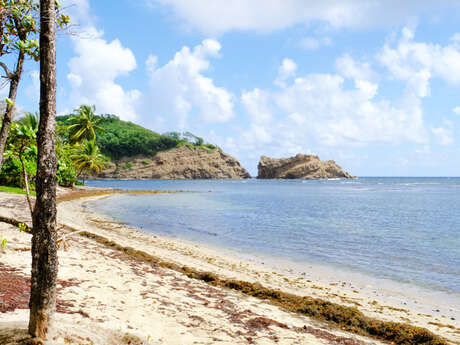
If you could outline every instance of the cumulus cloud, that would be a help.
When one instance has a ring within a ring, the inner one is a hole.
[[[152,4],[161,4],[168,7],[179,17],[194,27],[208,34],[217,34],[235,30],[254,30],[264,32],[268,32],[287,28],[296,24],[319,22],[335,28],[355,28],[398,24],[419,13],[439,13],[448,6],[458,6],[458,2],[454,0],[446,0],[440,5],[438,1],[430,0],[407,0],[403,1],[385,0],[370,1],[366,0],[333,0],[327,1],[305,0],[288,0],[284,1],[276,0],[216,0],[212,1],[200,0],[146,0]]]
[[[136,105],[141,95],[140,91],[136,90],[125,91],[122,86],[115,82],[118,77],[127,75],[136,68],[136,60],[131,50],[123,47],[119,40],[113,40],[111,43],[103,39],[103,32],[97,30],[93,28],[86,31],[91,33],[91,38],[73,38],[74,49],[77,55],[68,62],[70,72],[67,76],[71,89],[70,103],[76,106],[80,104],[96,104],[98,113],[111,113],[119,115],[123,119],[128,120],[132,120],[136,119]]]
[[[71,37],[76,56],[70,59],[68,63],[70,71],[66,76],[71,88],[67,106],[76,107],[82,104],[96,105],[98,113],[111,113],[119,115],[122,119],[133,120],[137,118],[136,108],[142,94],[137,90],[126,91],[115,79],[126,76],[137,67],[135,57],[131,50],[124,47],[118,39],[109,42],[103,38],[104,33],[96,28],[89,13],[90,5],[88,0],[66,0],[64,5],[68,7],[73,22],[82,25],[80,34]]]
[[[347,54],[346,54],[341,57],[337,59],[335,64],[337,70],[342,76],[353,79],[358,80],[372,81],[375,77],[375,74],[371,68],[370,63],[366,62],[361,62],[357,61]]]
[[[217,40],[207,39],[192,49],[184,47],[175,54],[174,58],[162,66],[158,66],[158,59],[154,56],[149,57],[146,64],[149,75],[150,92],[147,102],[144,107],[157,116],[152,120],[157,128],[165,130],[173,128],[182,130],[190,125],[189,118],[193,115],[195,121],[199,121],[205,124],[210,123],[225,123],[234,116],[232,94],[224,88],[216,86],[212,79],[203,75],[211,66],[210,59],[218,57],[221,46]],[[167,120],[163,117],[167,114]]]
[[[460,45],[456,44],[456,36],[447,45],[441,45],[415,41],[415,31],[405,27],[396,41],[386,43],[373,60],[360,61],[346,54],[338,58],[335,63],[337,73],[296,75],[297,65],[293,60],[286,60],[281,64],[276,82],[280,88],[274,91],[257,88],[242,93],[241,100],[251,123],[237,141],[247,144],[252,153],[269,152],[273,155],[283,156],[300,152],[307,152],[313,146],[317,152],[330,148],[363,147],[382,144],[398,145],[404,143],[410,143],[426,147],[432,144],[447,146],[454,142],[453,124],[447,121],[438,126],[426,127],[424,120],[423,99],[430,96],[430,81],[436,78],[455,86],[460,85]],[[379,84],[382,80],[382,69],[378,75],[371,66],[378,61],[390,77],[386,82],[394,83],[400,81],[406,86],[398,99],[386,99],[378,94]],[[454,107],[453,112],[460,115],[460,107]],[[355,83],[350,85],[347,80]]]
[[[241,101],[252,120],[255,124],[262,123],[266,125],[270,123],[272,119],[272,111],[269,104],[271,96],[269,92],[264,91],[257,88],[256,87],[253,91],[243,92],[241,97]]]
[[[269,153],[273,155],[283,156],[309,151],[313,147],[317,150],[330,148],[361,147],[373,144],[397,144],[405,142],[427,144],[429,137],[423,123],[423,112],[420,98],[403,96],[400,100],[392,101],[377,98],[378,84],[367,80],[373,78],[374,74],[368,63],[360,63],[345,55],[337,60],[336,65],[341,74],[309,74],[296,78],[291,82],[287,82],[275,91],[256,89],[242,93],[241,100],[251,121],[249,126],[238,140],[254,154]],[[443,144],[448,142],[447,133],[437,129],[435,134],[438,139],[444,134]],[[345,79],[354,80],[354,87],[346,87]]]
[[[414,41],[414,31],[406,27],[402,30],[402,34],[400,39],[394,48],[390,44],[386,44],[379,55],[379,59],[383,66],[387,68],[393,77],[397,79],[406,81],[415,78],[410,85],[418,88],[418,94],[422,97],[429,94],[428,85],[430,77],[438,77],[452,85],[460,85],[460,46],[454,41],[450,44],[444,46],[440,45]],[[417,85],[419,83],[423,84],[421,88]]]
[[[278,70],[278,76],[276,80],[275,79],[275,84],[280,86],[284,86],[286,80],[294,76],[295,76],[298,67],[296,63],[292,60],[288,58],[285,58],[282,62],[282,63]]]

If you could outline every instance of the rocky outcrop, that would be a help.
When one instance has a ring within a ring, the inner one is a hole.
[[[217,149],[211,149],[204,147],[192,147],[183,146],[159,152],[155,156],[151,157],[140,156],[121,159],[117,164],[112,163],[100,174],[94,178],[126,179],[236,179],[249,178],[250,174],[244,169],[236,159],[228,155]]]
[[[332,160],[326,161],[321,161],[317,155],[309,155],[297,154],[296,156],[288,158],[282,158],[278,159],[262,156],[258,165],[258,179],[311,179],[334,178],[354,178],[347,172],[343,171],[341,167]]]

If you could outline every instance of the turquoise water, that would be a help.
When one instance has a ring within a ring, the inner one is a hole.
[[[120,181],[87,181],[89,186],[135,189],[184,190],[197,192],[191,193],[149,195],[115,195],[103,201],[92,202],[91,207],[100,212],[149,232],[232,248],[242,252],[292,260],[298,263],[315,263],[348,269],[375,276],[458,294],[460,289],[460,178],[361,178],[354,180],[199,180],[177,181],[166,180]]]

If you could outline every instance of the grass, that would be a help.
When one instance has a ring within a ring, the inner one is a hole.
[[[258,283],[229,279],[217,276],[213,273],[200,271],[189,267],[162,261],[158,258],[147,253],[131,247],[126,247],[99,235],[83,231],[81,235],[125,254],[128,259],[137,259],[158,266],[174,270],[194,279],[200,280],[212,285],[237,291],[245,295],[255,297],[277,306],[287,311],[307,316],[317,320],[324,321],[335,327],[357,334],[382,340],[399,345],[448,345],[447,341],[426,329],[408,324],[396,322],[384,321],[366,316],[356,308],[342,305],[318,298],[307,296],[300,296],[288,293],[275,289],[265,287]]]
[[[17,194],[21,194],[25,195],[26,193],[26,191],[21,188],[17,187],[5,186],[0,186],[0,192],[12,193]],[[31,191],[31,195],[35,196],[35,191]]]

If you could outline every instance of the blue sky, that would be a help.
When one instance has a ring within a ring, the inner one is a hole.
[[[159,132],[174,131],[191,131],[236,157],[255,176],[260,156],[285,157],[301,153],[315,153],[322,159],[333,159],[353,174],[360,176],[460,176],[460,26],[460,2],[425,0],[332,0],[319,2],[311,0],[116,0],[67,0],[63,2],[73,21],[72,35],[60,35],[58,45],[58,111],[66,114],[81,104],[95,104],[98,113],[111,113]],[[18,101],[21,109],[38,111],[38,65],[29,61]]]

